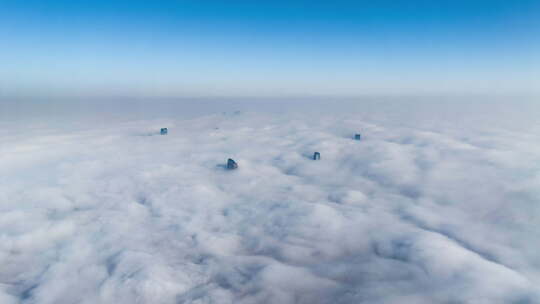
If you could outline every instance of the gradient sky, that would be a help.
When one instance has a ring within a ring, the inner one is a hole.
[[[111,96],[264,96],[328,95],[347,96],[378,94],[385,95],[416,94],[539,94],[540,87],[540,0],[394,1],[150,1],[0,0],[0,94],[8,96],[54,95]]]

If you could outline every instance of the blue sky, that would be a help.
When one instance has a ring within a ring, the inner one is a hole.
[[[417,1],[171,1],[127,1],[1,0],[0,5],[0,94],[8,95],[147,96],[329,96],[453,94],[537,94],[540,88],[540,1],[523,0],[515,1]]]

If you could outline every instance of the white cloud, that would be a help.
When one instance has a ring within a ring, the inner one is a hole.
[[[476,303],[540,303],[539,225],[540,213],[540,131],[537,124],[495,125],[494,120],[442,118],[426,110],[414,118],[394,112],[304,114],[251,113],[210,115],[188,120],[145,120],[93,126],[87,124],[71,130],[35,127],[0,133],[0,153],[0,303]],[[230,156],[238,162],[239,170],[227,171],[222,166]],[[157,136],[160,127],[169,127],[169,136]],[[322,153],[319,162],[309,159],[315,150]],[[351,139],[358,131],[364,135],[360,142]]]

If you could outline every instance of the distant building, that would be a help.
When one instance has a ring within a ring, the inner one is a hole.
[[[313,160],[320,160],[320,153],[319,152],[315,152],[313,156]]]
[[[162,135],[167,135],[168,133],[168,129],[166,128],[161,128],[160,133]]]
[[[354,139],[357,140],[361,140],[361,134],[355,134]]]

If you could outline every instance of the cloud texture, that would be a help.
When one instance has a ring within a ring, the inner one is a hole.
[[[453,303],[540,303],[540,126],[533,122],[516,129],[492,122],[483,124],[477,120],[441,119],[428,115],[429,119],[408,120],[382,115],[225,113],[190,119],[133,121],[67,130],[30,126],[17,132],[4,128],[0,136],[0,303]],[[239,170],[227,171],[222,166],[230,156],[238,162]],[[315,150],[322,153],[319,162],[309,159]],[[169,127],[168,136],[158,136],[160,127]],[[351,140],[356,132],[362,133],[362,141]]]

